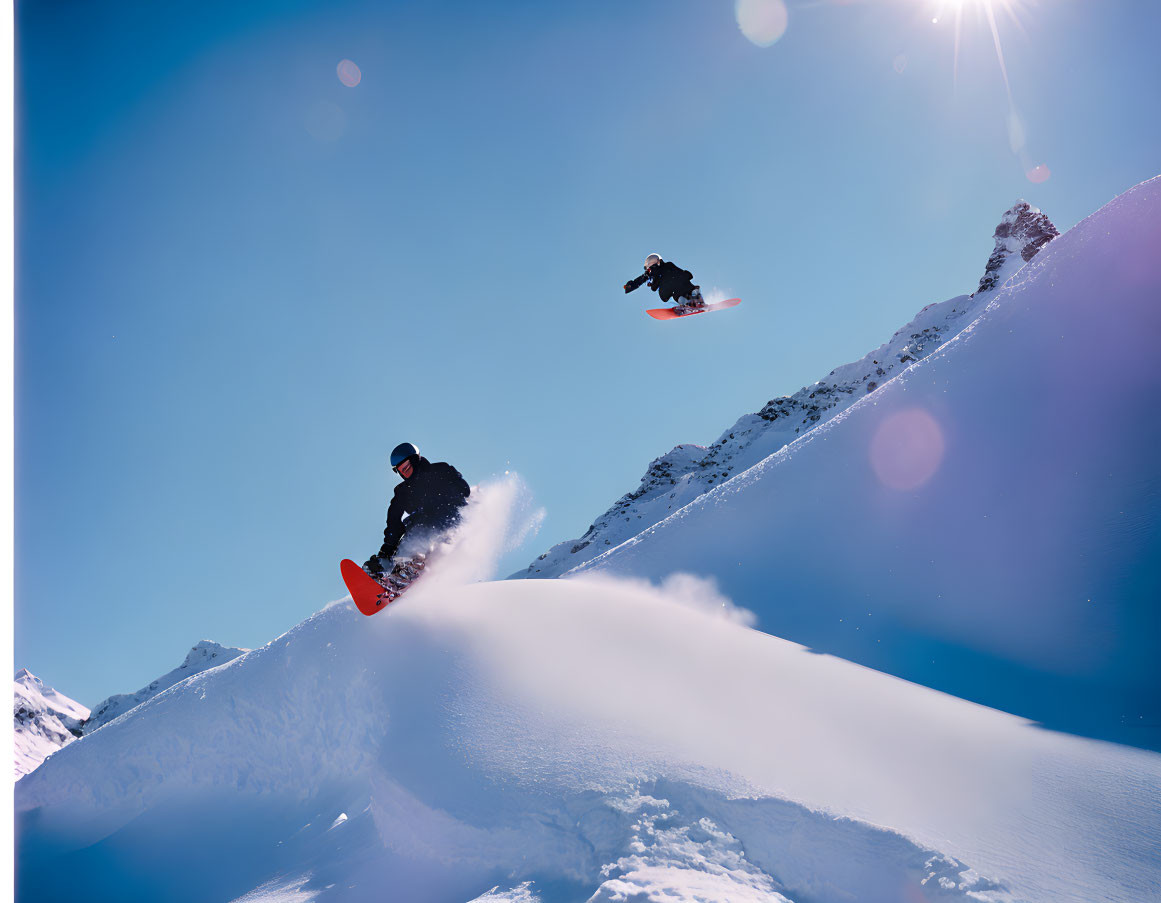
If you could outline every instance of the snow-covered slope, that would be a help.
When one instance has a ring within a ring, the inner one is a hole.
[[[1161,419],[1156,414],[1161,383],[1161,179],[1154,178],[1119,197],[1051,243],[1001,288],[969,327],[855,404],[757,465],[701,495],[660,522],[581,568],[656,579],[668,574],[676,555],[688,571],[716,577],[728,595],[755,611],[763,630],[969,698],[1074,730],[1158,748],[1161,741]]]
[[[1003,216],[994,233],[995,245],[976,293],[929,305],[887,342],[859,360],[831,371],[826,378],[791,395],[770,400],[759,412],[742,417],[708,447],[685,443],[651,462],[638,488],[623,497],[595,520],[582,537],[556,544],[515,577],[555,577],[580,565],[637,534],[734,475],[754,465],[817,426],[829,420],[937,348],[971,323],[995,296],[995,291],[1059,233],[1044,214],[1020,200]]]
[[[15,737],[17,778],[36,768],[50,754],[83,734],[88,734],[188,677],[233,660],[249,650],[229,647],[203,640],[193,647],[179,667],[158,678],[135,693],[115,695],[98,704],[92,711],[51,688],[46,688],[40,680],[26,670],[21,670],[15,678]]]
[[[369,620],[341,601],[266,646],[183,682],[66,748],[18,784],[18,900],[76,900],[79,875],[85,900],[248,901],[633,901],[690,900],[850,903],[857,901],[1140,901],[1161,895],[1161,755],[1041,731],[1018,719],[810,651],[745,627],[746,616],[702,582],[675,576],[661,589],[623,580],[513,581],[465,586],[434,573],[395,606]]]
[[[44,685],[42,681],[26,669],[21,669],[14,678],[14,727],[15,775],[17,779],[37,768],[47,757],[80,736],[80,725],[89,715],[89,710],[79,703]]]
[[[83,733],[88,734],[181,681],[203,671],[226,663],[248,651],[240,648],[226,647],[212,641],[202,640],[190,650],[182,664],[177,668],[158,678],[145,687],[132,694],[118,694],[108,698],[93,708],[91,717],[81,726]]]

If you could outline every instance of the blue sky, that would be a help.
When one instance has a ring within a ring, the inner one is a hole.
[[[709,443],[737,418],[879,345],[925,304],[975,289],[1001,213],[1022,196],[1066,229],[1123,190],[1161,171],[1159,8],[1153,3],[1040,0],[997,18],[1011,97],[977,0],[966,0],[957,66],[950,3],[897,0],[788,2],[786,34],[765,48],[744,37],[731,2],[458,3],[21,3],[16,10],[16,662],[85,704],[137,688],[176,665],[198,639],[258,647],[342,593],[337,561],[377,549],[394,477],[385,464],[391,446],[406,439],[478,482],[515,469],[547,512],[541,533],[502,564],[506,574],[585,526],[638,481],[649,461],[679,442]],[[698,283],[745,299],[730,313],[658,324],[641,313],[656,296],[620,290],[652,250],[692,270]],[[348,88],[335,70],[343,59],[358,65],[362,81]],[[1047,182],[1027,178],[1033,165],[1047,166]],[[1013,150],[1013,109],[1024,144]]]

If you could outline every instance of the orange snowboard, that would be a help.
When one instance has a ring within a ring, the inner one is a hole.
[[[733,298],[714,303],[708,304],[700,308],[688,308],[680,306],[672,308],[647,309],[646,313],[653,318],[661,320],[680,318],[729,308],[741,303],[741,298]]]

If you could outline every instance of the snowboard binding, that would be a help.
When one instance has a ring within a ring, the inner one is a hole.
[[[401,595],[422,572],[426,565],[426,555],[418,554],[395,564],[391,571],[376,577],[376,581],[385,591],[378,596],[377,604],[386,605]]]
[[[678,299],[678,304],[672,309],[677,316],[682,316],[696,310],[700,310],[706,307],[706,303],[702,297],[699,287],[695,285],[689,297]]]

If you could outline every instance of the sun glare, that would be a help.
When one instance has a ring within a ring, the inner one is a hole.
[[[997,19],[997,12],[1002,11],[1014,26],[1023,31],[1020,16],[1022,12],[1021,0],[928,0],[934,3],[935,8],[932,20],[932,24],[940,24],[946,16],[954,17],[955,41],[955,72],[958,77],[958,61],[965,16],[973,15],[977,23],[986,23],[991,36],[1005,85],[1010,96],[1011,91]]]
[[[960,49],[966,26],[973,24],[981,30],[985,25],[992,42],[1006,93],[1009,112],[1007,117],[1009,138],[1012,152],[1020,158],[1027,178],[1034,183],[1041,183],[1051,177],[1047,166],[1042,164],[1032,165],[1025,151],[1026,136],[1024,123],[1016,108],[1000,33],[999,13],[1003,13],[1011,25],[1026,34],[1021,20],[1028,0],[925,0],[933,6],[932,24],[939,25],[947,16],[954,20],[953,83],[958,84]]]

